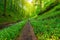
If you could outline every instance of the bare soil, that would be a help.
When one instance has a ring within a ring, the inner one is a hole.
[[[35,35],[32,27],[30,23],[31,22],[27,22],[23,29],[22,28],[21,34],[15,39],[18,40],[37,40],[36,36]]]

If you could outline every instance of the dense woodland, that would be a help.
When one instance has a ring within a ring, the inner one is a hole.
[[[0,40],[15,40],[15,39],[19,33],[19,31],[20,33],[23,27],[27,22],[29,19],[29,21],[32,26],[34,30],[33,30],[38,40],[60,40],[60,0],[0,0],[0,30],[1,28],[0,33]]]
[[[49,11],[53,9],[53,8],[59,4],[60,0],[55,1],[57,0],[32,0],[32,3],[31,0],[30,1],[30,2],[27,0],[16,0],[18,1],[14,0],[0,0],[0,18],[1,22],[0,23],[9,22],[13,22],[14,21],[15,22],[20,20],[24,20],[24,19],[32,17],[37,16],[44,14],[44,13]],[[58,11],[60,8],[57,8]]]

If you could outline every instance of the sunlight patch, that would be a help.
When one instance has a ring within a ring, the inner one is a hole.
[[[28,0],[29,3],[32,3],[33,0]]]

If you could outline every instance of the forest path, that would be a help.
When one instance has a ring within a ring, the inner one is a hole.
[[[22,30],[20,35],[18,36],[16,40],[37,40],[36,36],[35,35],[32,27],[29,21],[28,21]]]

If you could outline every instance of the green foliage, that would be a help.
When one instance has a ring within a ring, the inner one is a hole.
[[[58,5],[51,10],[38,17],[37,19],[44,19],[48,17],[59,15],[60,15],[60,9],[59,11],[60,7],[60,4]],[[45,16],[45,17],[44,18],[44,16]]]
[[[60,40],[60,10],[57,10],[60,8],[60,4],[58,5],[51,10],[41,15],[34,19],[31,19],[31,25],[33,26],[35,35],[37,36],[38,40]]]
[[[1,30],[0,31],[0,40],[14,40],[18,35],[20,31],[21,33],[21,30],[25,24],[26,23],[26,19],[25,21],[20,22],[8,27],[9,28],[5,28]]]
[[[6,0],[6,9],[3,8],[5,7],[5,3],[4,3],[5,2],[4,0],[2,0],[0,1],[0,24],[5,23],[5,22],[9,22],[10,23],[10,22],[15,22],[19,20],[23,20],[24,17],[24,14],[22,13],[23,11],[21,11],[23,9],[20,7],[20,4],[22,5],[22,3],[19,2],[23,2],[19,0],[16,1],[16,0]],[[6,10],[6,13],[3,11]],[[20,4],[19,4],[20,3]]]
[[[55,40],[53,39],[58,40],[59,40],[60,35],[59,37],[60,33],[60,21],[58,20],[60,20],[58,16],[57,18],[55,18],[47,19],[43,21],[44,20],[39,20],[39,21],[35,19],[30,21],[32,22],[31,23],[34,29],[34,31],[36,35],[38,38],[38,40],[45,40],[50,39],[48,40],[52,39]],[[53,36],[53,37],[52,38],[52,36]]]
[[[0,0],[0,24],[9,23],[11,22],[12,23],[12,22],[15,22],[20,20],[21,21],[21,20],[25,20],[25,19],[31,18],[31,24],[33,26],[35,34],[37,36],[38,40],[60,40],[60,4],[59,3],[60,1],[59,0],[33,0],[33,1],[30,1],[30,0],[28,1],[28,0],[6,0],[6,2],[4,0]],[[0,30],[0,40],[14,40],[17,36],[19,34],[19,31],[21,31],[22,28],[23,28],[23,27],[26,22],[26,21],[23,21],[21,23],[20,22],[8,27],[10,27]],[[47,10],[47,12],[44,13],[42,13],[42,15],[39,16],[37,14],[38,14],[44,11],[48,8],[48,10],[53,3],[55,4],[55,3],[58,3],[57,6],[52,7],[52,9],[50,9],[49,11]],[[33,18],[35,18],[34,20]],[[31,17],[32,17],[32,18]]]

